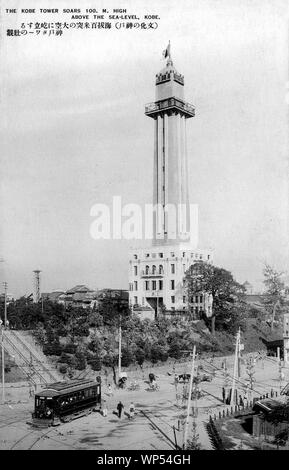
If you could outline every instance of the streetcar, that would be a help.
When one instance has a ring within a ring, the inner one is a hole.
[[[32,415],[32,424],[38,426],[54,426],[88,414],[92,411],[101,411],[101,378],[97,376],[96,381],[90,380],[72,380],[65,382],[58,382],[47,385],[46,388],[35,394],[35,406]]]

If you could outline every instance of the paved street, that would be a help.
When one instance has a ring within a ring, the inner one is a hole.
[[[172,371],[167,365],[154,370],[158,377],[160,391],[150,391],[146,380],[140,379],[140,374],[136,374],[140,389],[135,391],[121,390],[115,389],[112,397],[108,396],[107,385],[103,382],[103,399],[107,400],[108,416],[104,417],[99,413],[94,413],[56,427],[45,429],[33,429],[27,423],[31,418],[31,413],[33,406],[33,399],[26,399],[26,403],[11,404],[1,405],[0,432],[0,449],[85,449],[104,450],[115,449],[158,450],[173,449],[175,441],[174,428],[178,446],[182,446],[183,440],[183,423],[185,418],[187,402],[177,397],[173,378]],[[198,413],[196,420],[197,424],[197,430],[202,449],[213,450],[204,425],[208,420],[210,414],[217,413],[225,408],[221,400],[224,381],[224,375],[221,368],[222,358],[212,361],[202,361],[203,368],[207,372],[215,371],[215,376],[211,382],[204,382],[199,385],[203,395],[197,402],[192,401],[192,406],[197,405]],[[256,372],[255,395],[269,393],[272,387],[276,392],[280,390],[278,367],[276,359],[267,358],[264,362],[260,359],[256,364]],[[128,417],[128,409],[131,400],[134,404],[138,413],[132,421]],[[120,399],[124,405],[124,412],[120,420],[116,414],[116,405]],[[228,373],[232,374],[233,357],[227,359]],[[178,372],[189,371],[189,363],[179,366]],[[284,368],[285,376],[284,385],[289,379],[289,370]],[[177,393],[180,397],[184,387],[180,383],[177,388]],[[239,385],[238,393],[242,394],[245,390],[245,385]],[[241,380],[245,382],[246,376],[243,365]],[[128,384],[134,378],[129,377]]]

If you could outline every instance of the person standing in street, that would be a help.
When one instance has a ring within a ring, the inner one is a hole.
[[[107,407],[106,402],[104,399],[102,413],[105,418],[107,415]]]
[[[135,411],[135,407],[132,401],[129,408],[129,419],[132,419],[134,416]]]
[[[124,406],[121,401],[120,401],[117,406],[118,413],[118,417],[121,418],[122,411],[124,407]]]

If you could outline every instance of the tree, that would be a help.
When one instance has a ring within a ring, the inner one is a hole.
[[[71,342],[74,344],[76,337],[89,336],[89,326],[88,322],[87,313],[84,308],[72,308],[67,311],[67,321],[64,327],[66,333],[70,338]]]
[[[116,367],[118,363],[118,345],[112,332],[107,332],[107,333],[104,338],[104,342],[102,354],[102,361],[104,366],[113,368],[112,369],[113,375],[113,379],[116,386],[117,385],[116,374]]]
[[[254,360],[252,356],[251,356],[247,359],[246,364],[246,372],[248,376],[248,380],[250,385],[250,390],[253,390],[253,387],[256,380],[255,377],[255,373],[256,373]]]
[[[185,276],[185,283],[189,300],[194,294],[212,295],[212,306],[211,329],[213,335],[215,332],[215,328],[219,329],[236,330],[239,326],[238,322],[243,300],[243,296],[245,288],[235,280],[230,272],[222,268],[220,268],[208,263],[199,261],[190,266]]]
[[[265,298],[264,303],[267,310],[271,315],[271,328],[273,331],[275,317],[278,308],[281,312],[284,304],[284,291],[285,285],[282,279],[283,273],[275,270],[271,265],[265,264],[263,271],[264,278],[263,282],[266,289],[265,294]]]
[[[131,313],[128,304],[118,297],[115,298],[110,296],[106,296],[100,300],[98,308],[98,312],[102,317],[103,323],[104,325],[117,326],[119,325],[119,321],[121,320],[122,324],[129,319]]]
[[[164,362],[165,361],[168,359],[168,348],[166,342],[164,338],[163,340],[160,340],[152,345],[151,350],[151,359],[152,363],[156,363],[159,360]]]

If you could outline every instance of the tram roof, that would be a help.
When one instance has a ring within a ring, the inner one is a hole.
[[[45,389],[36,393],[35,396],[40,397],[51,397],[64,395],[85,389],[97,385],[97,382],[90,380],[73,380],[68,382],[57,382],[47,385]]]

